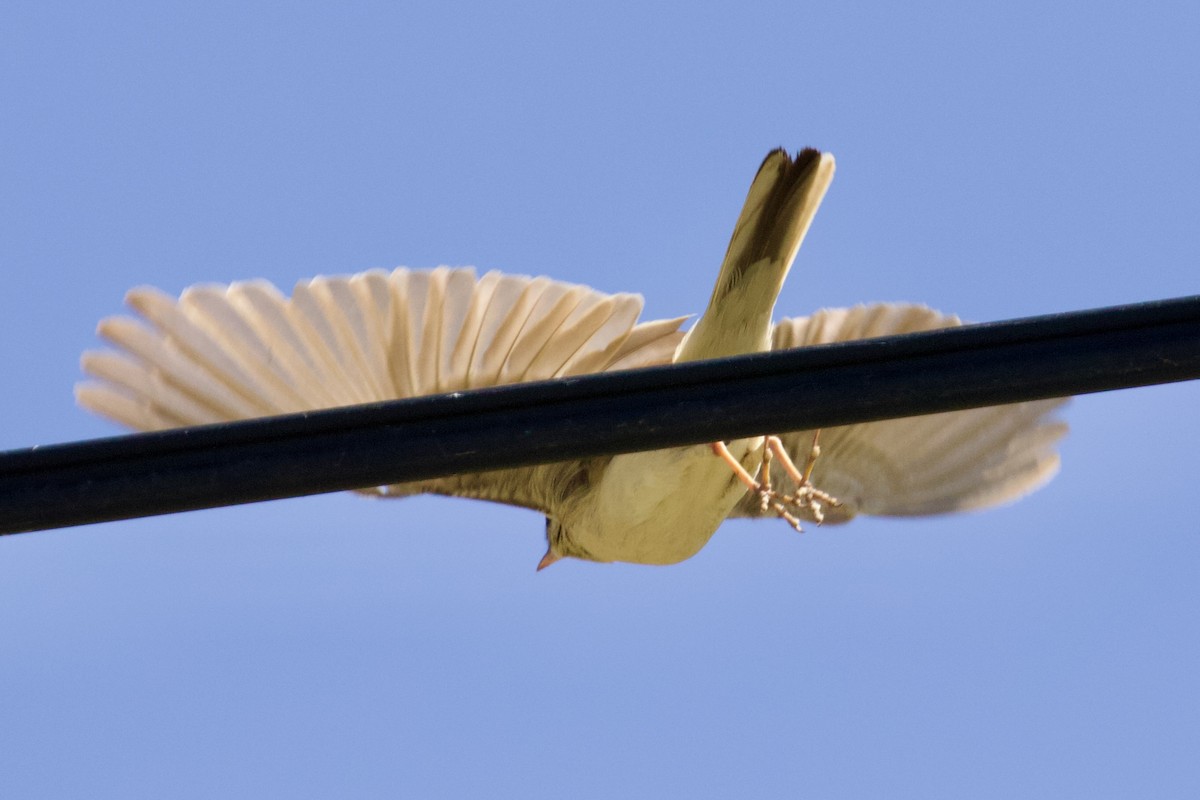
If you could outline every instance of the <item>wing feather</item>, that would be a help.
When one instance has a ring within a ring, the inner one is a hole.
[[[542,290],[536,297],[522,298],[533,303],[521,326],[511,325],[511,331],[494,343],[489,360],[498,371],[500,381],[506,383],[536,379],[531,371],[547,351],[553,354],[553,347],[549,346],[552,339],[590,291],[587,287],[556,284]],[[514,321],[525,315],[513,315]]]
[[[208,363],[180,347],[180,340],[164,340],[147,327],[129,318],[110,318],[100,322],[99,333],[109,341],[145,362],[156,366],[162,379],[185,393],[203,409],[197,416],[210,417],[202,421],[216,421],[223,418],[237,418],[255,415],[255,409],[251,403],[231,389],[227,383],[214,379]]]
[[[813,472],[813,484],[843,501],[841,508],[825,509],[826,522],[843,522],[858,514],[889,516],[931,515],[985,507],[1008,502],[1040,487],[1054,475],[1060,463],[1055,447],[1068,428],[1052,416],[1067,400],[1053,399],[823,429],[821,433],[821,452]],[[773,350],[950,327],[963,324],[956,316],[942,314],[920,305],[880,304],[820,311],[810,317],[780,321],[773,331]],[[798,463],[803,463],[812,442],[812,430],[782,434],[784,446]],[[747,498],[740,503],[732,516],[762,516],[757,501]],[[787,485],[782,468],[772,465],[772,481]]]
[[[250,402],[259,414],[281,413],[281,405],[286,406],[289,391],[286,377],[269,358],[269,348],[237,308],[232,308],[224,287],[201,286],[184,293],[177,309],[201,336],[197,338],[197,358],[202,358],[208,366],[208,372],[214,381],[222,382]],[[157,297],[156,303],[170,302],[170,298]]]
[[[684,337],[679,328],[689,317],[679,318],[642,323],[636,326],[619,349],[613,356],[613,362],[609,370],[629,369],[673,363],[675,356]]]
[[[502,276],[483,321],[472,369],[472,386],[476,387],[522,380],[526,369],[561,321],[561,317],[555,317],[555,298],[575,297],[584,287],[569,287],[540,277],[531,281],[520,276]],[[569,299],[563,305],[573,309],[575,300]],[[570,311],[559,311],[563,316]]]
[[[284,385],[282,392],[286,397],[281,406],[288,411],[299,411],[310,405],[321,407],[336,405],[335,399],[319,376],[317,363],[296,326],[295,314],[290,309],[289,301],[270,283],[261,280],[236,283],[229,287],[228,298],[242,318],[257,334],[267,349],[265,356],[266,368],[280,374]]]
[[[79,404],[132,429],[147,430],[210,423],[642,365],[669,362],[680,339],[680,319],[636,324],[642,305],[640,295],[608,295],[582,286],[491,271],[478,280],[473,269],[441,267],[431,270],[372,271],[348,277],[320,277],[297,283],[289,299],[265,280],[191,287],[177,299],[155,289],[140,288],[126,297],[136,316],[104,319],[98,330],[117,350],[85,352],[81,366],[91,379],[75,388]],[[546,488],[593,468],[589,461],[469,475],[363,490],[388,497],[428,492],[483,498],[549,511]]]

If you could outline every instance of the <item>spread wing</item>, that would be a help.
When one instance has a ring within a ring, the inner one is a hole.
[[[643,298],[633,294],[605,294],[584,286],[491,271],[478,279],[473,269],[441,267],[433,270],[372,271],[345,277],[319,277],[298,283],[288,298],[267,281],[195,286],[175,298],[153,288],[132,289],[125,299],[137,316],[103,319],[97,331],[117,349],[84,353],[81,367],[94,379],[76,386],[76,399],[82,406],[138,431],[212,423],[670,362],[682,335],[677,329],[684,318],[637,324]],[[476,497],[549,511],[550,494],[559,484],[588,474],[587,461],[493,472],[363,490],[383,497],[428,492]]]
[[[1056,473],[1060,461],[1054,445],[1066,433],[1067,425],[1052,416],[1067,400],[1054,399],[823,429],[820,438],[821,451],[812,475],[812,484],[842,501],[840,508],[825,508],[825,522],[844,522],[858,514],[889,516],[929,515],[987,507],[1011,501],[1043,485]],[[821,311],[809,317],[779,321],[773,332],[773,350],[949,327],[963,324],[956,316],[944,315],[920,305],[880,304]],[[781,435],[782,443],[798,464],[803,465],[812,443],[811,430]],[[730,516],[763,516],[756,498],[746,497]],[[780,487],[789,484],[778,463],[772,465],[772,481]]]

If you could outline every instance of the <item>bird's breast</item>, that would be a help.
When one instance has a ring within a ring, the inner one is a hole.
[[[652,564],[674,564],[691,557],[705,545],[745,492],[745,487],[708,444],[616,456],[597,484],[594,503],[572,527],[572,537],[597,560]],[[753,473],[757,471],[761,450],[762,438],[730,442],[731,452]]]

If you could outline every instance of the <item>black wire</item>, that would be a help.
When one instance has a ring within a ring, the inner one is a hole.
[[[432,478],[455,474],[868,421],[1200,378],[1200,296],[671,366],[493,388],[214,425],[0,452],[0,535]]]

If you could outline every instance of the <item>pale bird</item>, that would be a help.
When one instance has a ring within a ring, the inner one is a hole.
[[[193,286],[176,299],[150,287],[133,289],[126,301],[141,318],[117,317],[101,321],[98,333],[119,349],[84,353],[82,366],[95,380],[77,386],[78,403],[135,430],[154,430],[561,377],[958,326],[959,318],[911,304],[860,305],[772,323],[775,300],[834,172],[833,157],[808,148],[792,157],[780,149],[768,154],[751,184],[706,311],[686,334],[679,330],[686,318],[638,323],[643,298],[634,294],[610,294],[545,278],[489,272],[478,279],[472,268],[378,271],[300,281],[289,299],[264,280]],[[361,489],[364,494],[390,498],[427,493],[482,499],[530,508],[546,516],[547,550],[538,569],[566,556],[601,562],[675,564],[699,552],[726,518],[778,516],[840,524],[857,515],[917,516],[981,508],[1014,500],[1048,481],[1060,465],[1054,446],[1067,429],[1052,413],[1063,400],[1048,400],[825,429],[815,463],[808,457],[814,432],[782,433],[782,450],[811,468],[811,485],[824,491],[788,501],[770,486],[788,485],[790,464],[764,463],[764,437],[573,461]],[[745,468],[739,478],[727,460]]]

